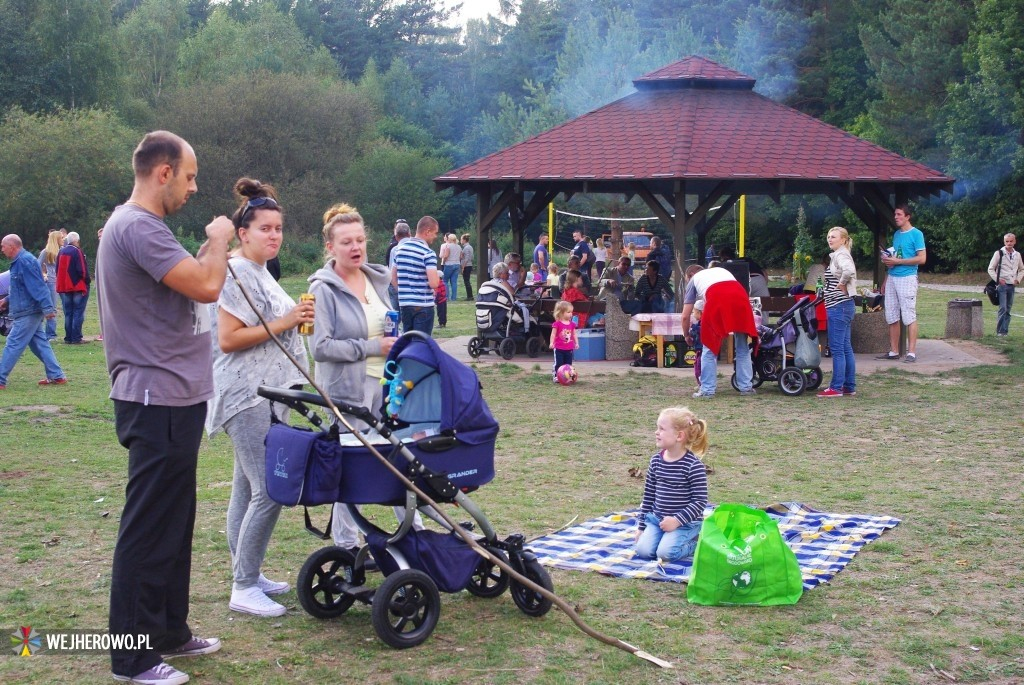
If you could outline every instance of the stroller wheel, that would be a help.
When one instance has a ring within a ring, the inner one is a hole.
[[[542,339],[538,337],[529,337],[526,342],[526,352],[529,357],[534,358],[538,357],[543,351],[543,346],[544,344]]]
[[[806,381],[803,373],[799,368],[793,367],[788,367],[779,374],[778,384],[781,391],[788,396],[798,396],[804,392]]]
[[[805,371],[806,381],[805,386],[807,391],[811,391],[815,390],[820,386],[823,379],[823,374],[820,367],[814,367]]]
[[[498,350],[501,357],[506,360],[510,360],[515,356],[516,350],[516,343],[514,339],[509,337],[506,337],[501,340],[499,344]]]
[[[753,370],[752,381],[752,387],[756,388],[760,387],[763,383],[764,379],[757,369],[756,366]]]
[[[440,612],[440,597],[435,582],[425,573],[415,569],[402,569],[387,577],[375,593],[372,608],[372,622],[377,635],[390,646],[400,649],[417,646],[429,637],[437,624]]]
[[[480,337],[474,336],[469,341],[467,346],[470,357],[475,359],[480,357],[484,350],[483,349],[484,342]]]
[[[730,381],[731,385],[734,390],[739,391],[740,389],[738,385],[736,372],[731,375]]]
[[[552,601],[541,594],[527,587],[513,579],[511,583],[511,595],[516,606],[525,614],[532,617],[542,617],[551,609]],[[522,574],[548,591],[553,591],[553,584],[548,573],[535,558],[524,561]]]
[[[483,557],[478,564],[466,586],[466,590],[471,594],[478,597],[489,598],[499,597],[509,586],[510,577],[501,567]],[[491,553],[508,564],[508,558],[503,552],[491,549]]]
[[[300,570],[297,585],[297,594],[303,608],[311,615],[317,618],[334,618],[340,616],[352,606],[355,597],[344,592],[341,583],[359,584],[363,583],[353,583],[355,557],[347,550],[333,545],[321,549],[311,555]]]

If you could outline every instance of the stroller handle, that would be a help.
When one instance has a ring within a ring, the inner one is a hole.
[[[311,404],[323,407],[329,406],[325,398],[318,394],[300,390],[260,385],[257,394],[274,402],[280,402],[306,415],[307,411],[306,404]],[[376,420],[370,410],[364,407],[352,405],[332,398],[334,405],[344,414],[352,415],[370,425],[374,425]]]

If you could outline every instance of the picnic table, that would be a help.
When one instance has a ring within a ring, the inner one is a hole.
[[[662,369],[664,362],[664,336],[683,336],[685,332],[682,326],[682,316],[678,313],[640,313],[632,316],[629,325],[629,330],[638,331],[640,337],[649,334],[655,337],[657,352],[657,367]]]

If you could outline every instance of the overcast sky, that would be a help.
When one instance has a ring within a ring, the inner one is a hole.
[[[464,25],[468,19],[475,18],[483,18],[490,14],[497,15],[498,5],[497,0],[463,0],[461,13],[458,23]],[[444,0],[445,6],[450,7],[459,4],[458,0]]]

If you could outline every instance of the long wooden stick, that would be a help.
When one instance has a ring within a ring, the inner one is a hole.
[[[296,360],[282,342],[273,332],[238,279],[229,261],[228,268],[247,302],[272,340],[324,400],[339,422],[357,438],[403,485],[436,511],[451,528],[478,554],[497,566],[522,585],[544,596],[567,615],[581,631],[599,641],[627,652],[664,668],[674,668],[672,663],[654,656],[621,640],[604,634],[590,627],[565,600],[521,574],[477,542],[469,532],[456,522],[429,496],[379,452],[364,435],[351,425],[329,396],[317,384],[305,365]]]

